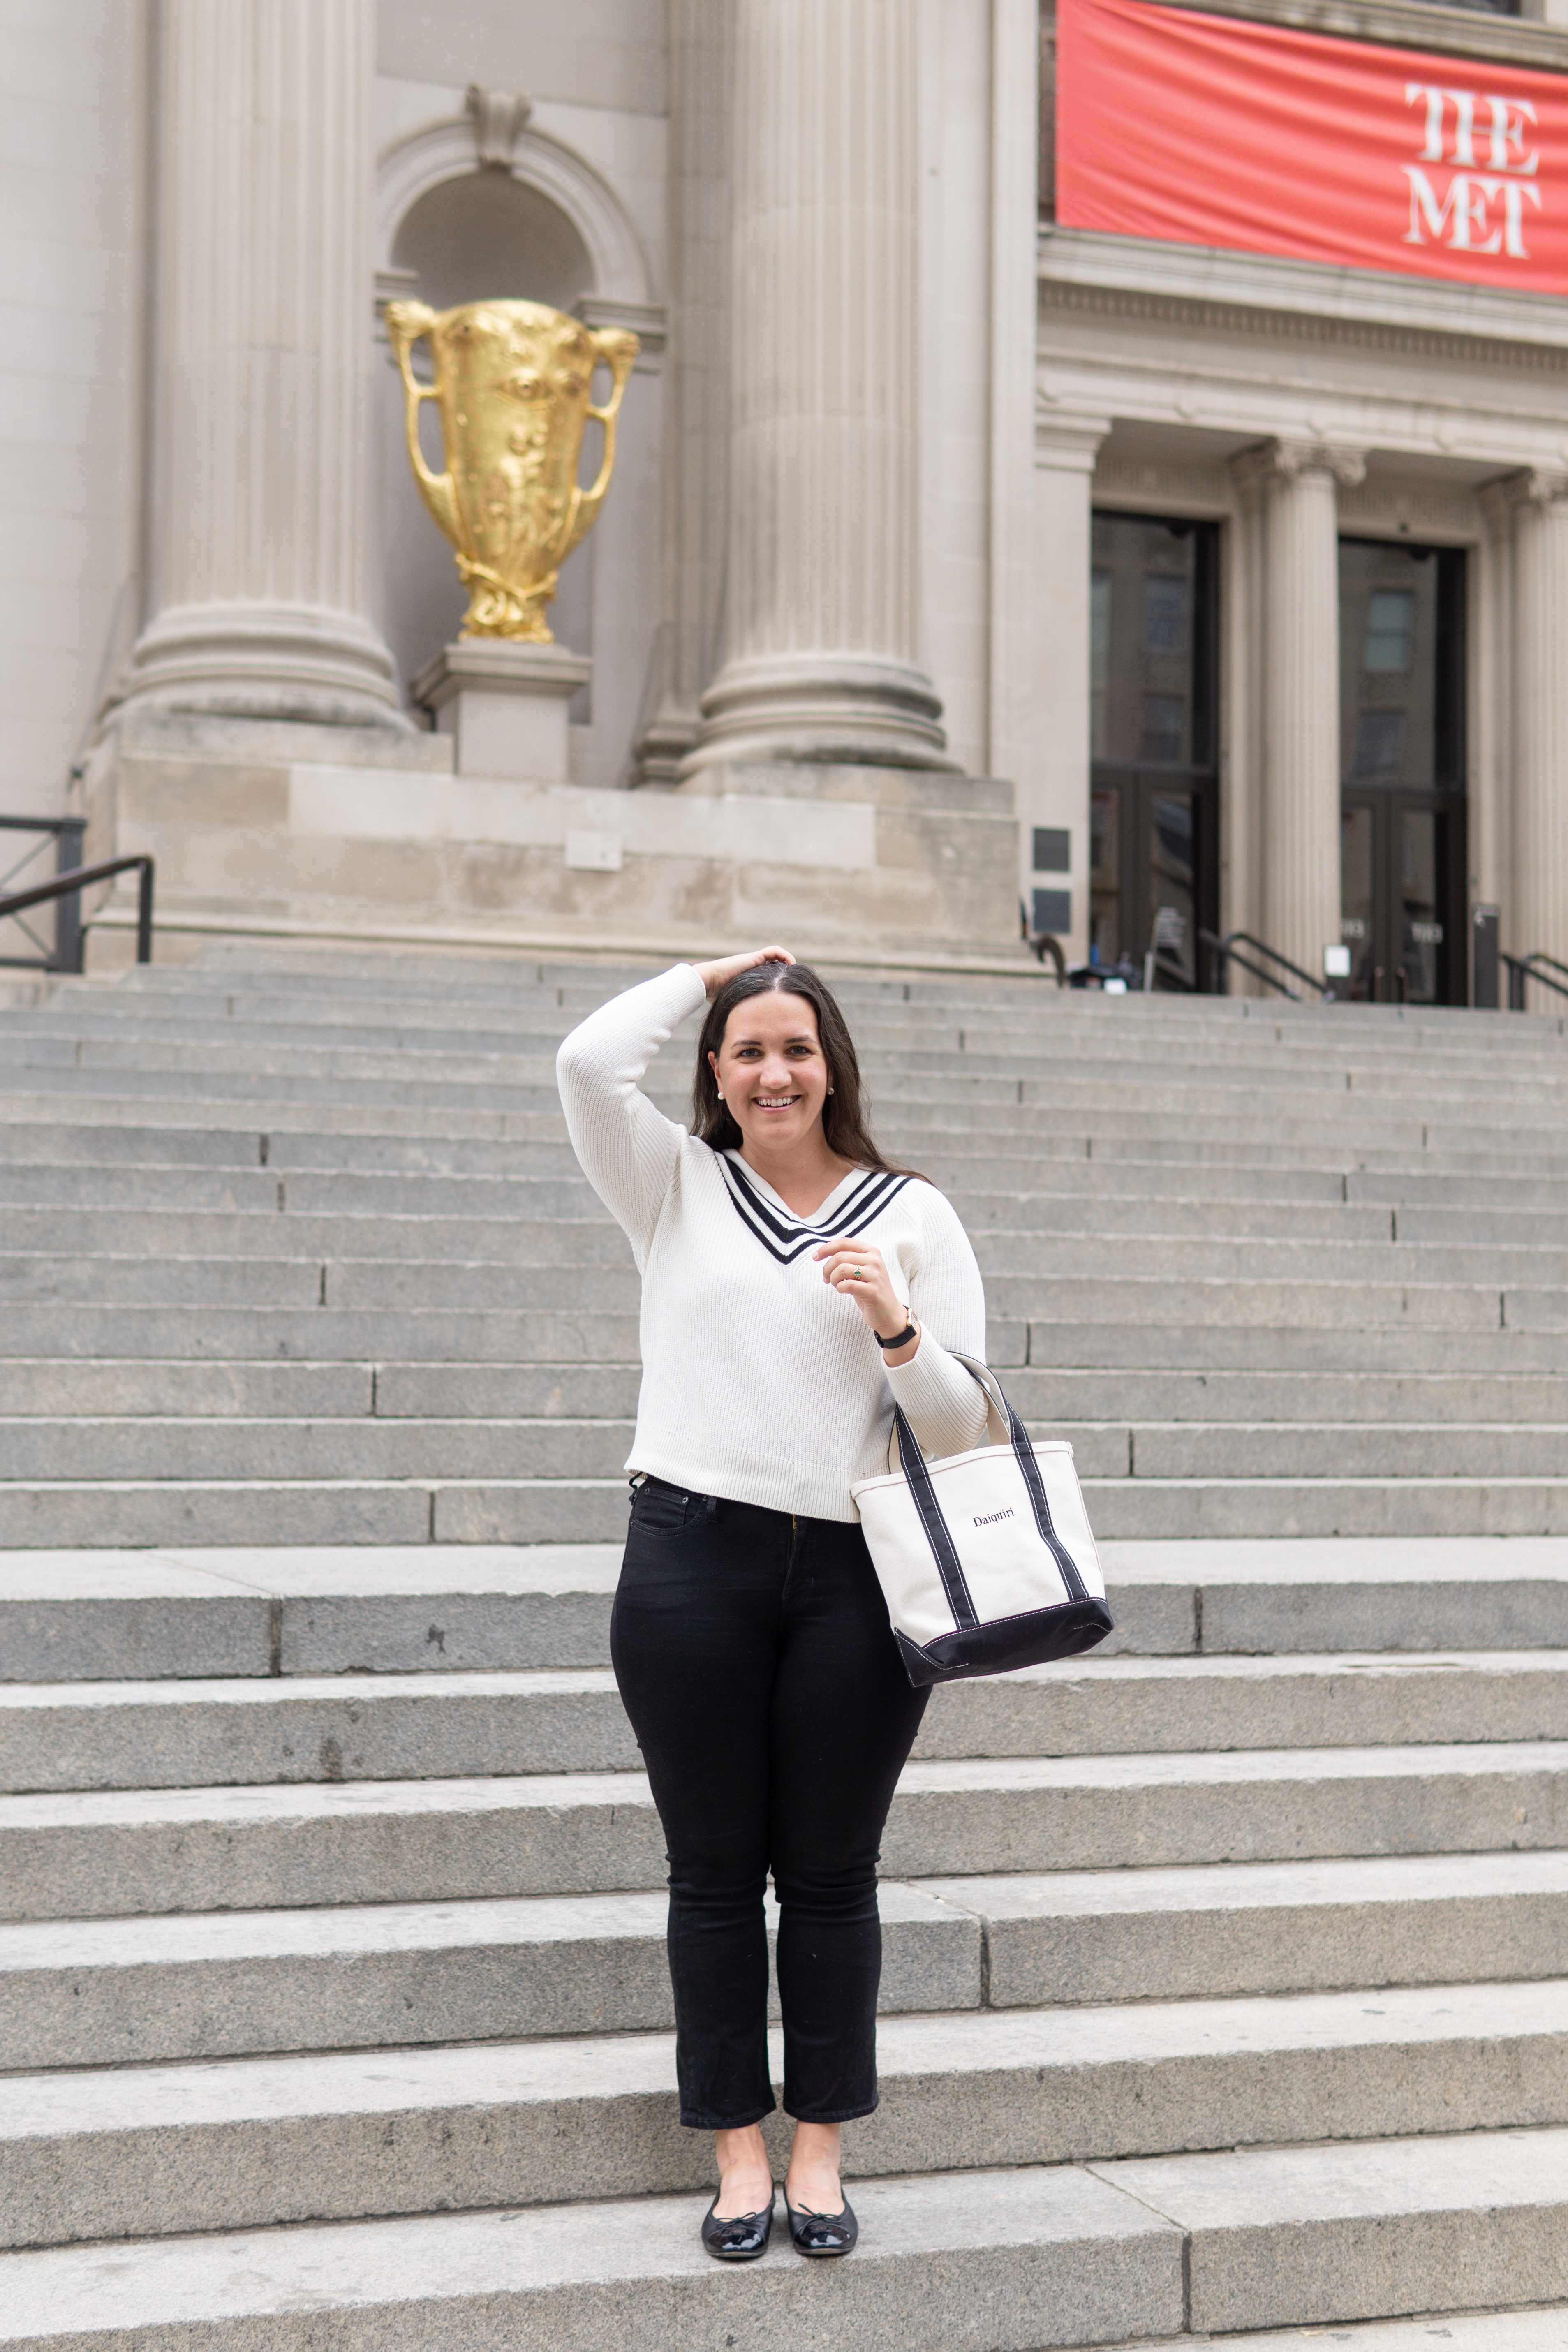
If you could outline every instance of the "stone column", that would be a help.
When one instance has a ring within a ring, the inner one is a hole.
[[[1268,944],[1321,981],[1325,946],[1339,942],[1341,917],[1341,765],[1337,488],[1361,480],[1365,467],[1359,454],[1319,444],[1276,442],[1257,456],[1264,499],[1261,932]]]
[[[1071,891],[1071,926],[1058,926],[1072,961],[1087,958],[1089,925],[1090,636],[1093,480],[1097,452],[1110,427],[1110,419],[1051,415],[1041,419],[1035,431],[1033,517],[1036,548],[1032,653],[1035,666],[1034,756],[1018,796],[1022,895],[1033,919],[1035,889]],[[1034,869],[1034,834],[1040,827],[1069,833],[1069,860],[1066,872]]]
[[[160,51],[153,475],[148,619],[135,650],[128,696],[170,705],[261,717],[387,723],[397,709],[391,658],[370,617],[367,570],[374,0],[163,0]]]
[[[718,615],[723,574],[727,457],[726,436],[730,279],[727,238],[731,32],[730,0],[668,0],[669,138],[668,219],[669,238],[669,329],[666,378],[662,604],[656,707],[635,749],[638,782],[670,783],[698,735],[700,698],[715,667]]]
[[[1508,485],[1515,501],[1513,534],[1512,904],[1505,915],[1505,934],[1516,954],[1542,950],[1568,961],[1568,473],[1531,470]]]
[[[736,0],[730,346],[730,476],[724,667],[703,698],[701,735],[682,772],[720,761],[798,760],[947,765],[938,698],[921,664],[919,551],[917,271],[918,212],[917,12],[910,0]]]

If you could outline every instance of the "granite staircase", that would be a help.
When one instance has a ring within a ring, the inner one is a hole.
[[[1120,1621],[1109,1654],[936,1694],[885,1840],[882,2107],[846,2137],[863,2243],[851,2263],[719,2270],[695,2243],[708,2152],[674,2123],[660,1840],[605,1654],[636,1359],[635,1277],[565,1147],[549,1066],[559,1034],[629,971],[219,948],[195,965],[67,986],[0,1029],[0,2344],[76,2352],[407,2352],[826,2345],[1025,2352],[1047,2346],[1280,2345],[1321,2333],[1378,2352],[1550,2352],[1568,2347],[1568,1049],[1554,1020],[1064,999],[1029,977],[847,978],[884,1139],[952,1192],[986,1268],[994,1357],[1026,1416],[1076,1444]],[[656,1088],[677,1109],[684,1052]]]

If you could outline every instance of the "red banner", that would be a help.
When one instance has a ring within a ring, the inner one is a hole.
[[[1174,242],[1553,294],[1568,293],[1568,77],[1304,33],[1142,0],[1058,0],[1057,218],[1065,226]]]

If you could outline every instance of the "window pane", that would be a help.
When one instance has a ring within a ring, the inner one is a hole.
[[[1373,590],[1370,595],[1367,634],[1363,667],[1370,672],[1404,672],[1409,670],[1415,601],[1412,593],[1401,590]]]
[[[1199,526],[1098,513],[1094,516],[1091,584],[1091,742],[1095,759],[1121,764],[1193,765],[1207,754],[1194,741]]]
[[[1358,780],[1377,780],[1398,776],[1403,771],[1406,714],[1402,711],[1363,710],[1358,714],[1353,773]]]
[[[1163,794],[1153,800],[1150,833],[1150,904],[1152,909],[1151,943],[1157,952],[1157,965],[1189,986],[1196,986],[1197,953],[1196,872],[1194,802],[1192,794]]]
[[[1144,647],[1149,655],[1181,655],[1185,651],[1189,585],[1185,578],[1153,572],[1145,577]]]
[[[1431,1004],[1439,1001],[1439,979],[1444,936],[1439,891],[1439,831],[1443,821],[1436,811],[1405,812],[1399,824],[1401,955],[1408,1002]]]
[[[1345,780],[1415,789],[1462,789],[1464,781],[1463,608],[1463,551],[1345,540],[1340,543],[1342,775]]]
[[[1184,704],[1180,697],[1147,692],[1143,698],[1143,720],[1139,757],[1145,761],[1172,762],[1182,757]]]
[[[1095,791],[1091,796],[1090,857],[1090,961],[1115,963],[1121,954],[1121,929],[1120,906],[1120,792],[1113,790]]]
[[[1363,998],[1372,997],[1374,949],[1373,821],[1371,808],[1354,808],[1342,812],[1342,938],[1352,950],[1352,995]]]
[[[1111,579],[1109,571],[1096,568],[1091,574],[1090,621],[1091,757],[1108,758],[1108,692],[1110,645]]]

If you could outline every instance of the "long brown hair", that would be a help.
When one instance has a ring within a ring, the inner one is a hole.
[[[891,1163],[881,1152],[865,1123],[858,1058],[847,1024],[831,991],[810,966],[773,962],[748,968],[725,983],[710,1005],[699,1039],[692,1097],[692,1134],[717,1150],[735,1150],[743,1143],[741,1129],[720,1094],[709,1055],[720,1053],[731,1016],[742,1002],[762,992],[785,992],[804,998],[814,1007],[830,1087],[823,1110],[824,1136],[830,1150],[851,1164],[881,1172],[915,1176],[920,1172]]]

